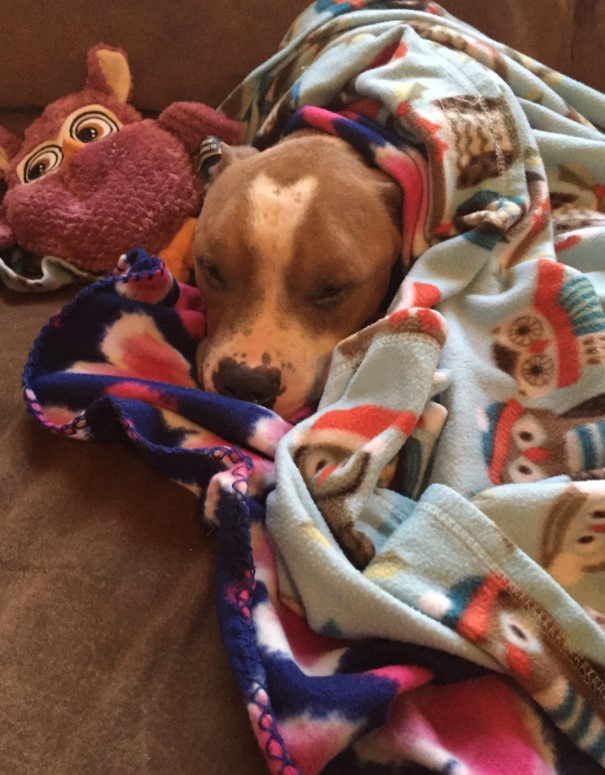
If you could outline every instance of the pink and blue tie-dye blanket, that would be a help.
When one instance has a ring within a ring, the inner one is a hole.
[[[601,771],[554,724],[514,681],[473,660],[442,649],[448,642],[413,622],[413,612],[400,610],[372,585],[372,572],[352,583],[334,563],[332,588],[323,590],[331,605],[346,607],[366,637],[345,637],[339,615],[314,626],[280,580],[280,552],[267,528],[264,497],[275,485],[273,460],[278,442],[293,431],[291,425],[261,407],[200,391],[195,384],[195,348],[204,331],[204,312],[195,289],[175,283],[160,261],[135,250],[122,259],[116,273],[85,289],[49,321],[33,348],[24,376],[25,396],[30,410],[49,431],[80,440],[118,441],[130,444],[159,471],[200,495],[200,509],[217,528],[217,605],[225,646],[249,710],[253,726],[272,772],[293,774],[422,772],[471,773],[527,772],[572,774]],[[514,599],[508,598],[506,578],[468,578],[457,592],[457,606],[450,616],[466,617],[468,626],[488,615],[486,604],[501,594],[515,628]],[[536,636],[519,622],[517,661],[538,652],[547,672],[557,665],[556,659],[535,641],[524,653],[523,638]],[[318,542],[317,529],[305,513],[300,531],[311,546]],[[386,603],[391,618],[371,635]],[[312,548],[304,558],[310,580],[315,572]],[[389,563],[400,561],[391,551]],[[501,769],[512,762],[517,769]]]
[[[176,284],[158,260],[135,251],[122,259],[115,273],[89,287],[50,321],[36,342],[23,378],[29,410],[51,431],[79,439],[124,440],[160,471],[199,494],[200,511],[218,529],[217,603],[224,641],[270,771],[284,775],[535,774],[572,775],[602,772],[605,759],[605,333],[603,256],[605,252],[605,98],[481,36],[430,2],[317,1],[297,21],[277,54],[248,77],[223,106],[262,147],[301,122],[343,134],[351,129],[345,118],[360,113],[383,129],[375,137],[361,119],[372,161],[400,180],[404,190],[404,280],[385,316],[337,346],[323,398],[291,425],[263,408],[197,390],[193,353],[204,332],[204,314],[195,290]]]

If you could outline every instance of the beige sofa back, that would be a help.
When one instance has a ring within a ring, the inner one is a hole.
[[[86,51],[100,41],[126,49],[135,79],[134,103],[142,110],[158,111],[174,100],[197,100],[216,106],[250,70],[274,52],[293,18],[308,5],[308,0],[134,0],[106,0],[97,4],[78,0],[8,0],[2,4],[2,22],[0,28],[0,123],[17,132],[50,101],[82,87]],[[601,64],[605,38],[605,1],[599,0],[444,0],[443,5],[451,12],[495,38],[600,89],[605,90],[605,70]]]

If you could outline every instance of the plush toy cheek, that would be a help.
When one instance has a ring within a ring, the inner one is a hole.
[[[157,253],[170,242],[186,218],[197,215],[201,201],[199,185],[188,156],[178,140],[151,122],[141,122],[126,127],[105,139],[85,145],[56,171],[34,182],[11,187],[5,197],[7,218],[21,246],[39,255],[54,255],[68,260],[80,268],[95,272],[113,268],[120,254],[133,247],[140,246],[152,253]]]
[[[5,250],[10,248],[14,245],[15,241],[15,237],[12,229],[7,223],[2,220],[1,213],[1,208],[0,210],[0,250]]]

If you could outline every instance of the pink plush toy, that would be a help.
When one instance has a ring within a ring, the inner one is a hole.
[[[7,284],[20,290],[47,290],[74,280],[77,275],[87,277],[113,268],[121,254],[135,245],[161,257],[179,281],[188,279],[192,266],[192,243],[195,221],[202,203],[201,183],[195,166],[202,139],[211,134],[229,143],[241,143],[242,127],[201,103],[177,102],[164,109],[157,120],[145,119],[128,102],[133,82],[125,52],[102,44],[88,51],[86,88],[50,104],[39,118],[27,128],[23,143],[0,126],[0,176],[6,180],[7,191],[0,207],[0,250],[20,256],[23,250],[38,257],[42,277],[29,278],[19,271],[19,259],[0,261],[0,275]]]

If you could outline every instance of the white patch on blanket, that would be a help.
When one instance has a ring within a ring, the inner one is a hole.
[[[440,620],[452,609],[452,602],[450,598],[442,592],[437,590],[429,590],[422,595],[419,601],[419,606],[420,610],[435,619]]]
[[[281,653],[294,660],[303,673],[312,676],[328,676],[335,673],[339,662],[346,649],[342,648],[337,648],[321,653],[316,653],[312,650],[307,650],[303,640],[299,645],[295,642],[290,643],[275,608],[269,603],[259,603],[254,607],[253,616],[256,627],[258,644],[266,649],[270,654]]]

